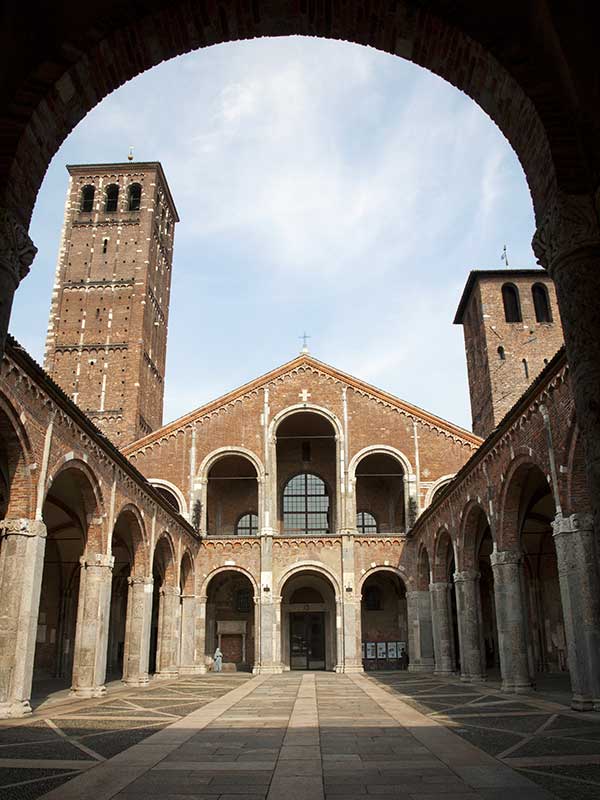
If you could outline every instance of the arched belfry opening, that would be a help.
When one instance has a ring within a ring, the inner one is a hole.
[[[276,447],[278,516],[279,530],[282,534],[305,535],[315,535],[333,533],[338,529],[337,462],[336,432],[332,423],[322,415],[311,411],[299,411],[283,419],[276,429]]]
[[[405,470],[401,461],[391,454],[375,452],[364,456],[357,465],[355,473],[356,493],[357,528],[360,533],[397,533],[406,531],[407,507],[406,482]]]
[[[361,597],[361,637],[362,661],[364,669],[369,671],[406,669],[409,662],[408,614],[405,584],[397,574],[388,570],[376,570],[367,577],[362,586]]]
[[[258,477],[256,467],[248,457],[235,453],[220,456],[208,470],[206,496],[206,529],[208,535],[223,536],[233,536],[256,535],[259,531],[259,500]]]
[[[281,591],[281,659],[284,670],[332,670],[336,668],[339,656],[341,632],[338,628],[339,623],[336,611],[336,591],[328,577],[316,570],[307,569],[297,572],[288,578]]]
[[[238,570],[224,570],[215,575],[210,581],[207,588],[205,650],[203,657],[204,662],[212,663],[212,658],[217,646],[221,649],[223,656],[223,671],[251,671],[256,663],[257,629],[255,594],[254,588],[248,576]]]

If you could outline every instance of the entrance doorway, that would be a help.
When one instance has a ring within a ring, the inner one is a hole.
[[[313,613],[290,613],[290,669],[295,670],[325,670],[325,612],[315,612]]]

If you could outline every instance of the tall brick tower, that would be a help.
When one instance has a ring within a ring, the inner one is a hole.
[[[563,334],[553,281],[545,271],[534,269],[476,270],[470,273],[455,316],[454,324],[463,324],[471,404],[473,431],[484,438],[490,433],[563,344]]]
[[[175,223],[179,220],[161,163],[124,163],[68,166],[69,180],[63,229],[52,299],[45,354],[45,368],[66,393],[84,410],[115,444],[122,445],[151,432],[162,424],[168,314]]]

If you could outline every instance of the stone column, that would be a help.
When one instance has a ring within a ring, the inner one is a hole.
[[[46,539],[46,527],[41,520],[17,519],[5,519],[0,522],[0,655],[0,718],[21,716],[31,712],[30,700],[32,680]]]
[[[548,209],[535,234],[532,245],[539,263],[548,270],[555,284],[569,365],[569,378],[575,401],[577,423],[582,435],[595,540],[600,542],[600,404],[598,400],[598,388],[600,384],[600,328],[598,312],[598,299],[600,292],[600,194],[597,188],[587,194],[572,195],[556,190]],[[570,669],[574,672],[578,669],[570,652]],[[589,700],[582,696],[582,703],[587,704]],[[597,651],[598,642],[592,648]]]
[[[180,605],[180,590],[177,586],[163,585],[159,591],[160,598],[159,606],[157,657],[157,674],[163,677],[176,677],[178,673],[178,640]]]
[[[195,663],[197,673],[202,674],[207,673],[206,654],[206,628],[207,606],[207,595],[201,595],[196,598],[195,638]]]
[[[555,519],[553,525],[561,594],[561,598],[567,645],[569,670],[573,694],[572,707],[576,710],[600,710],[600,594],[598,574],[598,550],[595,540],[592,516],[587,514],[575,514],[565,518],[559,514]]]
[[[434,671],[434,657],[432,627],[431,604],[429,592],[424,590],[415,590],[406,592],[407,605],[409,648],[409,672]]]
[[[521,590],[521,554],[514,551],[498,551],[494,550],[490,557],[494,578],[494,591],[502,684],[502,690],[508,692],[525,692],[531,688],[527,649],[527,620],[526,609]]]
[[[336,655],[334,668],[335,672],[342,673],[344,670],[343,666],[344,662],[344,621],[343,614],[344,610],[343,597],[335,600],[335,619],[336,641]]]
[[[0,208],[0,359],[4,352],[6,336],[8,329],[14,294],[20,282],[27,274],[37,251],[24,226],[18,222],[14,212],[5,208]]]
[[[261,670],[261,633],[260,620],[261,614],[259,597],[253,597],[254,611],[254,616],[253,620],[254,626],[254,644],[253,662],[252,674],[260,674]]]
[[[71,693],[79,697],[98,697],[106,692],[105,682],[112,581],[113,556],[99,553],[81,556],[81,571],[75,639],[72,685]]]
[[[260,672],[271,673],[278,673],[282,672],[280,645],[281,632],[280,628],[279,609],[281,598],[274,596],[273,587],[273,569],[272,554],[273,532],[271,528],[262,530],[261,537],[261,561],[259,610],[260,616]],[[272,496],[269,490],[264,501],[269,505]]]
[[[128,594],[126,627],[123,666],[123,681],[130,685],[139,686],[146,685],[149,680],[149,659],[153,590],[153,576],[139,577],[130,576],[128,580]]]
[[[196,624],[197,602],[195,595],[182,595],[180,607],[181,612],[180,635],[179,662],[179,674],[195,674],[200,672],[195,656],[196,640]]]
[[[361,598],[360,591],[356,592],[355,579],[354,548],[354,532],[348,531],[342,533],[342,576],[343,606],[342,610],[343,620],[343,656],[338,658],[341,663],[342,671],[355,673],[363,671],[361,652]],[[354,510],[356,504],[352,503],[352,507]],[[354,512],[354,526],[356,517]]]
[[[459,642],[461,654],[461,680],[466,681],[484,680],[485,675],[483,657],[481,645],[481,609],[479,583],[479,572],[473,569],[454,573],[454,581],[456,594],[457,612],[459,627]]]
[[[455,670],[452,639],[452,627],[449,602],[449,593],[452,589],[452,585],[447,582],[431,582],[429,586],[433,632],[433,639],[435,663],[434,671],[436,675],[448,676],[453,674]]]

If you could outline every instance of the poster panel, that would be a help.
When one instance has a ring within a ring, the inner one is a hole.
[[[386,643],[384,642],[378,642],[377,645],[377,658],[380,659],[386,659],[387,655],[387,650]]]
[[[366,658],[369,659],[375,659],[376,657],[376,647],[374,642],[367,642],[366,645]]]

